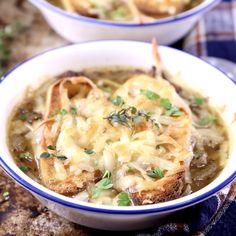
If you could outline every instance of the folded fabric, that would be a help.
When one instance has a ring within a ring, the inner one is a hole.
[[[223,58],[231,61],[236,62],[236,0],[223,0],[219,5],[209,12],[204,15],[185,39],[183,42],[183,49],[188,52],[197,56],[206,56]]]
[[[153,236],[176,235],[193,235],[198,236],[210,235],[231,236],[235,235],[236,229],[235,221],[236,207],[235,199],[236,195],[236,182],[226,187],[212,197],[205,201],[180,211],[173,215],[168,221],[169,222],[155,229],[148,230],[141,233],[136,234],[136,236]],[[227,227],[226,220],[232,224],[232,227]],[[222,232],[222,225],[225,226]],[[231,212],[228,211],[232,206]]]

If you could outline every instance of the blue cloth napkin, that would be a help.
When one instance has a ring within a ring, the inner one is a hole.
[[[140,233],[137,233],[136,236],[155,236],[178,235],[213,236],[236,236],[236,203],[235,199],[236,195],[236,182],[228,186],[223,189],[215,195],[201,203],[197,204],[193,206],[180,211],[175,214],[170,218],[166,224],[162,225],[157,228],[153,229],[149,229]]]
[[[185,39],[183,45],[183,49],[188,52],[195,55],[200,56],[207,56],[223,58],[231,61],[236,63],[236,0],[223,0],[219,5],[209,12],[205,14],[190,33]]]

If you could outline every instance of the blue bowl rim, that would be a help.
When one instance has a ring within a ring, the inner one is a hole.
[[[145,214],[175,211],[179,209],[184,208],[202,201],[210,197],[219,191],[234,180],[236,177],[236,171],[233,173],[219,185],[207,192],[203,194],[192,199],[186,200],[182,202],[174,204],[170,206],[165,206],[159,207],[157,203],[156,206],[150,209],[134,209],[130,210],[108,209],[104,209],[94,206],[85,206],[78,203],[74,203],[49,194],[38,188],[29,183],[12,170],[8,164],[3,160],[0,155],[0,165],[8,175],[14,179],[18,183],[30,191],[44,198],[45,199],[50,200],[61,205],[75,209],[83,210],[96,213],[117,214],[117,215],[128,214],[126,215]],[[132,42],[137,43],[146,44],[150,45],[150,43],[141,41],[129,40],[97,40],[93,41],[89,41],[80,43],[73,44],[69,44],[50,49],[40,53],[25,60],[15,66],[4,75],[0,81],[0,87],[4,81],[8,79],[6,78],[21,66],[30,61],[45,54],[67,47],[72,47],[83,44],[95,43],[102,42],[109,42],[113,41],[118,42]],[[231,81],[236,85],[236,81],[234,81],[227,76],[227,74],[217,67],[212,65],[204,60],[178,49],[172,48],[168,46],[160,46],[163,47],[168,48],[185,54],[209,65],[224,74],[227,79]]]
[[[148,23],[119,23],[110,21],[102,20],[98,20],[96,19],[70,13],[53,5],[49,3],[44,0],[29,0],[32,4],[36,5],[40,5],[40,6],[52,11],[52,12],[57,13],[68,18],[81,21],[86,23],[99,24],[97,25],[120,27],[130,28],[143,27],[147,27],[165,24],[179,21],[180,20],[185,19],[198,14],[198,13],[203,12],[209,10],[222,0],[213,0],[209,2],[209,4],[204,5],[204,1],[195,7],[181,13],[175,16],[172,16],[156,20],[156,21]]]

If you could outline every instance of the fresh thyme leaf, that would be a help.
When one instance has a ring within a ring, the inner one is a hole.
[[[74,107],[72,107],[70,111],[71,111],[71,114],[76,115],[77,115],[77,109]]]
[[[216,119],[216,117],[210,114],[208,115],[203,117],[199,120],[199,124],[203,126],[208,125],[215,121]]]
[[[105,178],[110,178],[111,176],[111,172],[108,170],[106,170],[102,178],[104,179]]]
[[[185,114],[179,110],[180,109],[176,107],[172,107],[164,113],[166,114],[164,115],[168,116],[172,116],[177,117]]]
[[[47,152],[44,152],[40,154],[40,158],[48,158],[52,155],[51,154]]]
[[[22,165],[23,166],[19,166],[20,170],[24,172],[25,173],[29,171],[31,169],[29,167]]]
[[[146,172],[149,177],[154,178],[163,178],[164,176],[164,174],[162,170],[158,167],[157,167],[154,169]]]
[[[203,105],[204,101],[204,99],[203,98],[194,96],[193,99],[195,104],[197,104],[199,106]]]
[[[63,115],[69,114],[68,113],[68,111],[67,110],[63,108],[64,109],[56,109],[56,114]]]
[[[156,93],[150,90],[145,90],[141,89],[140,92],[140,94],[144,95],[146,97],[150,100],[156,100],[160,98],[160,96]]]
[[[96,183],[95,186],[99,187],[99,188],[104,190],[112,188],[113,186],[111,179],[107,178],[103,178],[103,179]]]
[[[180,111],[178,107],[173,106],[169,99],[165,98],[162,98],[160,101],[160,106],[167,110],[163,115],[176,117],[181,116],[185,114],[181,111]]]
[[[91,191],[92,195],[92,199],[94,199],[98,198],[102,190],[99,188],[95,186],[94,186]]]
[[[96,153],[91,149],[84,149],[84,152],[89,155]]]
[[[118,201],[117,199],[118,206],[129,206],[131,205],[131,201],[127,192],[122,192],[118,194]]]
[[[32,159],[32,154],[30,152],[26,152],[24,153],[20,153],[19,157],[20,159],[24,159],[28,160]]]
[[[108,100],[112,103],[117,106],[120,106],[124,104],[125,103],[122,97],[118,96],[115,98],[109,97]]]
[[[46,147],[48,148],[46,149],[52,150],[56,150],[56,146],[54,145],[50,145]]]
[[[27,113],[23,113],[25,114],[20,114],[19,117],[19,119],[23,121],[27,121],[29,117],[29,114]]]
[[[57,156],[56,157],[56,158],[62,161],[67,160],[65,159],[69,159],[65,156],[63,155],[59,155]]]
[[[173,112],[172,112],[171,116],[172,116],[176,117],[184,115],[184,112],[177,110]]]
[[[172,107],[172,105],[169,99],[166,98],[162,98],[160,101],[160,106],[166,109],[166,110],[170,110]]]
[[[106,190],[112,188],[113,186],[112,182],[110,178],[103,178],[103,179],[96,183],[94,187],[92,189],[92,198],[95,199],[98,197],[102,190]]]

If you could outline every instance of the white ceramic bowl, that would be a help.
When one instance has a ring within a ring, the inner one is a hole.
[[[212,183],[200,190],[190,195],[168,202],[145,206],[125,207],[96,205],[91,203],[82,202],[56,193],[46,188],[32,180],[19,169],[14,162],[7,147],[7,124],[9,116],[13,108],[23,97],[25,89],[29,85],[36,87],[41,83],[40,77],[47,75],[52,76],[59,74],[67,70],[79,70],[87,67],[121,65],[149,68],[154,64],[152,53],[152,48],[149,43],[130,41],[98,41],[66,46],[48,51],[25,61],[12,70],[5,76],[0,84],[0,99],[1,103],[0,116],[0,163],[4,170],[16,181],[28,190],[46,206],[59,215],[71,221],[94,228],[114,230],[131,230],[143,228],[151,226],[160,222],[171,213],[202,201],[211,196],[232,181],[236,176],[236,124],[231,122],[235,119],[236,86],[225,74],[201,60],[197,58],[178,50],[162,46],[160,50],[161,55],[164,65],[174,74],[180,73],[182,77],[183,82],[189,84],[196,90],[202,94],[209,97],[209,101],[218,109],[221,109],[222,117],[228,128],[230,136],[230,151],[228,163],[222,172]]]
[[[91,40],[108,39],[119,39],[138,40],[149,41],[153,37],[157,37],[160,44],[168,45],[183,37],[194,25],[202,15],[202,14],[211,9],[218,4],[220,0],[205,0],[199,5],[189,10],[179,14],[178,15],[157,20],[151,23],[140,24],[138,23],[117,23],[109,21],[101,20],[85,17],[70,13],[56,7],[44,0],[28,0],[33,4],[42,12],[49,24],[59,35],[72,42],[79,42]]]

